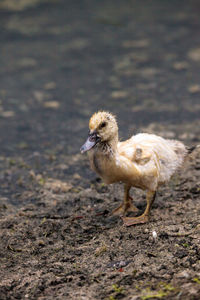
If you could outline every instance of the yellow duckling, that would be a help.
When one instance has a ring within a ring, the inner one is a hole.
[[[92,116],[89,122],[89,135],[87,140],[81,148],[81,153],[88,151],[91,168],[107,183],[121,182],[125,183],[124,194],[124,200],[122,204],[112,212],[124,216],[126,212],[131,211],[136,212],[138,209],[132,204],[132,199],[129,195],[129,191],[132,186],[147,191],[146,197],[147,205],[143,214],[138,217],[122,217],[125,225],[129,226],[135,224],[148,222],[150,211],[156,195],[156,191],[159,185],[167,182],[177,169],[183,162],[184,158],[188,152],[184,144],[175,140],[168,140],[156,135],[144,133],[138,134],[123,142],[119,142],[118,137],[118,127],[116,119],[111,113],[103,111],[99,111]]]

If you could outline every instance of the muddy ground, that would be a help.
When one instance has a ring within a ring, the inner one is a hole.
[[[187,160],[182,168],[167,185],[160,188],[148,224],[127,227],[123,226],[121,219],[110,214],[123,198],[123,184],[106,186],[90,169],[86,155],[79,154],[79,148],[87,136],[89,116],[97,109],[108,109],[118,116],[121,140],[134,133],[144,131],[159,134],[167,138],[177,138],[190,146],[200,143],[200,38],[199,1],[65,1],[19,0],[17,6],[14,0],[1,0],[0,5],[0,49],[1,53],[0,84],[0,184],[0,299],[100,299],[104,300],[125,299],[129,300],[164,299],[200,299],[200,152],[196,150]],[[145,207],[145,198],[141,191],[133,189],[132,195],[141,214]],[[158,237],[153,237],[154,230]]]

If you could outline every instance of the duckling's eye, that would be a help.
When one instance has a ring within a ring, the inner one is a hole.
[[[100,125],[100,129],[105,127],[107,124],[106,122],[102,122]]]

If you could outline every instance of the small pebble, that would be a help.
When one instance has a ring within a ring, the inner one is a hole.
[[[185,270],[183,270],[183,271],[177,274],[176,275],[177,278],[187,278],[187,280],[190,276],[189,272],[188,272]]]
[[[131,261],[132,260],[128,261],[122,261],[124,260],[120,261],[113,261],[106,266],[109,268],[111,268],[120,269],[128,265]]]
[[[157,234],[155,230],[153,232],[152,230],[152,235],[154,240],[158,239],[157,238]]]

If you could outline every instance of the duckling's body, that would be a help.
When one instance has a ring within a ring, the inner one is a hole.
[[[82,152],[88,151],[91,167],[108,184],[122,181],[125,185],[124,202],[118,208],[114,210],[113,214],[120,214],[124,215],[127,211],[137,211],[137,209],[132,203],[129,194],[129,189],[133,186],[147,191],[147,206],[143,215],[135,218],[131,217],[123,217],[124,222],[127,226],[148,221],[150,210],[155,197],[156,191],[159,185],[167,182],[177,169],[183,163],[187,150],[183,143],[173,140],[167,140],[157,135],[144,133],[138,134],[123,142],[118,142],[118,128],[116,120],[112,114],[105,112],[98,112],[91,117],[89,125],[90,129],[90,134],[88,139],[82,148]]]

